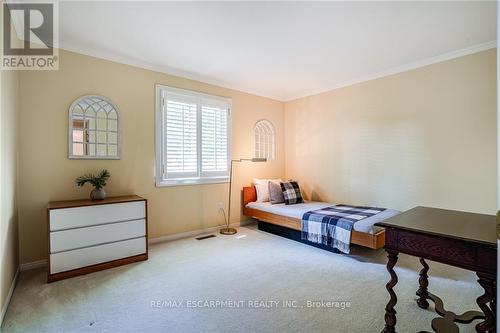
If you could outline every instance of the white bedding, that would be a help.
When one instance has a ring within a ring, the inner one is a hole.
[[[272,204],[269,202],[251,202],[246,205],[247,208],[256,209],[266,212],[298,219],[302,219],[303,214],[309,211],[321,209],[327,207],[333,206],[336,204],[330,203],[309,201],[299,204],[290,205],[280,204]],[[396,215],[400,213],[400,211],[388,209],[375,215],[354,223],[353,229],[356,231],[372,234],[374,224]]]

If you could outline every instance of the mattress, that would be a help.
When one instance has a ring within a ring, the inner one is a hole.
[[[246,205],[247,208],[259,210],[274,214],[298,219],[302,219],[303,214],[310,211],[321,209],[336,205],[333,203],[317,202],[313,201],[309,201],[299,204],[290,205],[280,204],[272,204],[269,202],[251,202]],[[393,216],[397,215],[402,212],[392,209],[387,209],[382,212],[354,223],[353,228],[355,231],[373,234],[374,224],[382,221]]]

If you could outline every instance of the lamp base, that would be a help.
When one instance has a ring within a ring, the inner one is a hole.
[[[229,227],[225,227],[225,228],[220,229],[220,234],[227,235],[232,235],[237,233],[237,230],[234,228]]]

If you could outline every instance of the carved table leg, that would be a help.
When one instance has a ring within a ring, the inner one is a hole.
[[[496,313],[491,310],[496,308],[496,280],[494,276],[486,275],[488,274],[477,273],[478,277],[479,277],[478,282],[485,290],[485,294],[477,298],[477,303],[480,308],[483,312],[485,316],[485,320],[482,322],[476,325],[476,332],[496,332]],[[491,308],[487,305],[490,303]]]
[[[398,252],[396,251],[386,249],[388,256],[387,270],[390,274],[391,278],[389,282],[386,284],[386,288],[390,295],[390,299],[385,308],[385,325],[384,329],[381,333],[395,333],[396,317],[396,311],[394,308],[397,302],[397,297],[393,289],[396,284],[397,284],[398,280],[397,276],[394,270],[394,267],[398,259]]]
[[[496,305],[496,293],[497,295],[496,289],[496,285],[493,293],[494,297],[494,298],[490,303],[490,307],[495,317],[495,323],[496,321],[497,310]],[[495,328],[494,332],[496,330],[496,326]]]
[[[420,297],[417,301],[418,306],[423,309],[427,309],[429,306],[427,299],[429,297],[428,288],[428,275],[427,275],[429,268],[428,264],[425,262],[424,258],[420,258],[420,263],[421,263],[423,267],[420,272],[419,284],[419,288],[416,293],[416,295]]]

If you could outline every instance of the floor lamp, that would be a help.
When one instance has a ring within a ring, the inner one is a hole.
[[[220,233],[226,235],[230,235],[234,234],[238,231],[234,228],[229,227],[230,224],[231,204],[232,185],[233,163],[236,162],[250,161],[253,162],[265,162],[268,160],[265,158],[253,158],[249,159],[239,159],[231,160],[230,167],[229,191],[228,215],[225,228],[220,229]]]

